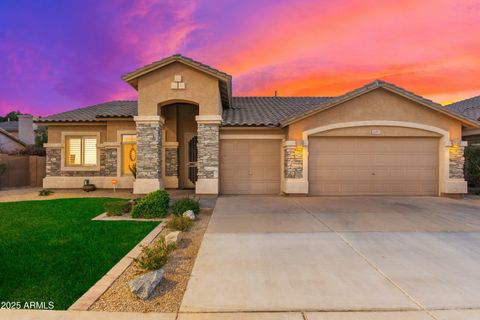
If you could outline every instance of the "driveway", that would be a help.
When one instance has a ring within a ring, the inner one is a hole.
[[[344,311],[369,311],[367,317],[353,315],[352,319],[480,319],[480,311],[465,309],[480,309],[480,205],[465,201],[430,197],[238,197],[219,197],[197,258],[180,311],[185,312],[216,312],[301,311],[307,319],[338,319],[334,315],[341,311],[342,318],[350,319]]]

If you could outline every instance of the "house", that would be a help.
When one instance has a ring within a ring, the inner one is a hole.
[[[19,152],[25,149],[26,145],[26,144],[17,137],[4,129],[0,127],[0,154],[14,154]]]
[[[446,106],[451,110],[461,114],[466,117],[478,121],[480,120],[480,96],[469,98]],[[470,128],[463,131],[463,138],[471,145],[476,144],[480,144],[480,129],[476,128]]]
[[[46,129],[43,127],[38,127],[33,121],[33,116],[28,114],[18,115],[18,121],[12,121],[0,122],[0,128],[8,132],[12,135],[16,137],[27,145],[31,145],[35,144],[35,136],[41,132],[42,132]]]
[[[38,121],[49,126],[49,142],[45,145],[47,152],[47,175],[44,181],[44,188],[64,188],[81,187],[85,178],[102,188],[111,188],[114,181],[119,188],[133,188],[135,193],[142,194],[162,188],[194,188],[197,194],[273,194],[326,195],[457,195],[468,191],[463,172],[465,143],[462,139],[462,128],[479,129],[478,122],[397,86],[379,80],[337,97],[232,97],[232,76],[181,55],[175,55],[139,68],[121,78],[138,91],[138,101],[111,101],[50,116]],[[136,180],[130,172],[136,162]]]

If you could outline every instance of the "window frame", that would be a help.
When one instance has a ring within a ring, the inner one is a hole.
[[[61,171],[100,171],[100,132],[92,131],[90,132],[61,132]],[[80,150],[81,154],[81,164],[73,164],[69,163],[67,158],[69,154],[68,145],[68,140],[71,138],[81,138],[81,146]],[[84,141],[87,138],[96,139],[96,144],[95,148],[96,152],[96,164],[85,164],[85,160]]]

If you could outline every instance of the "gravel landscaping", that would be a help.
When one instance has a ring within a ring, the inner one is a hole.
[[[165,271],[164,277],[155,290],[150,300],[144,300],[136,298],[131,292],[127,282],[144,273],[134,262],[127,269],[100,298],[98,301],[93,304],[90,310],[101,311],[136,312],[178,312],[180,307],[195,260],[197,254],[213,210],[211,209],[202,209],[195,222],[192,228],[188,231],[180,233],[177,248],[172,254],[168,262],[163,268]],[[172,230],[164,229],[157,239],[168,234]]]

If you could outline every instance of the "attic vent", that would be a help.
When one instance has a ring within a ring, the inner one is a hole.
[[[180,75],[175,75],[174,78],[173,82],[171,82],[171,89],[178,90],[180,89],[181,90],[186,88],[185,84],[186,83],[182,81],[182,76]]]

